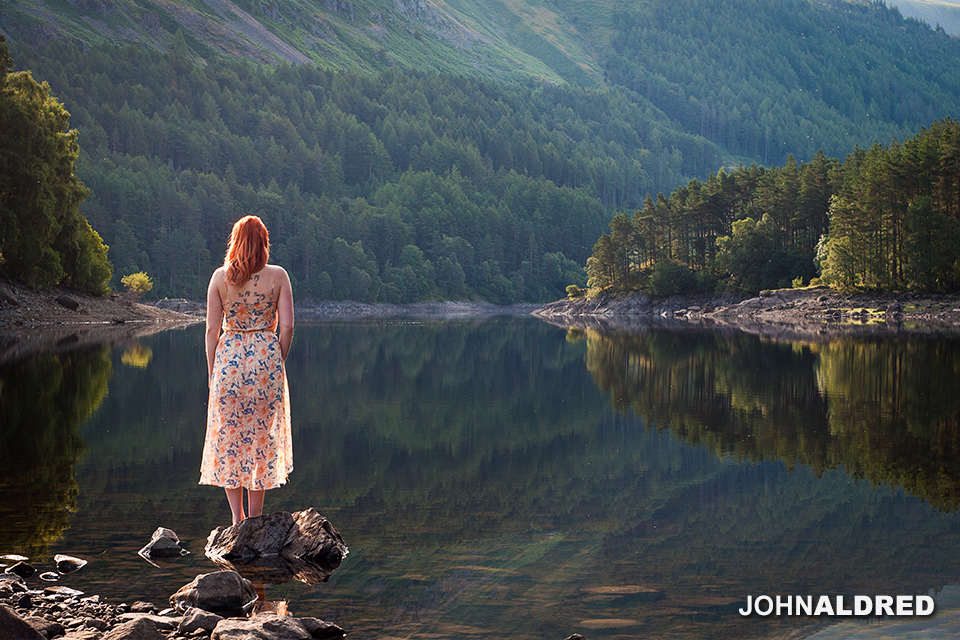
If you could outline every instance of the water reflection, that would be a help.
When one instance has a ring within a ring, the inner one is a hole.
[[[105,397],[112,372],[109,347],[102,346],[65,353],[42,355],[0,365],[0,491],[3,495],[0,506],[0,549],[30,556],[45,555],[49,544],[59,538],[67,527],[69,513],[76,509],[78,489],[73,467],[85,450],[85,446],[77,431]]]
[[[740,460],[781,460],[790,468],[800,464],[819,472],[843,467],[853,478],[865,478],[876,484],[899,486],[944,510],[956,510],[960,502],[960,393],[960,339],[900,339],[836,338],[823,342],[772,342],[736,332],[660,330],[638,333],[571,332],[588,345],[587,365],[596,383],[618,412],[628,411],[659,428],[667,428],[687,442],[706,445],[719,455],[733,455]]]
[[[802,637],[832,623],[828,618],[742,618],[735,612],[749,594],[924,593],[957,583],[960,566],[960,520],[952,490],[956,420],[956,342],[770,343],[750,336],[659,330],[637,335],[564,332],[535,320],[502,319],[482,322],[362,322],[299,327],[288,365],[293,408],[295,469],[288,486],[267,495],[267,511],[294,511],[313,506],[340,530],[351,553],[326,584],[269,585],[267,600],[285,602],[294,615],[330,619],[354,637],[501,635],[508,638],[554,639],[579,631],[589,638],[735,638]],[[116,600],[161,602],[198,573],[216,569],[202,554],[209,530],[230,520],[220,491],[196,485],[203,437],[205,392],[201,326],[142,339],[152,355],[146,367],[124,366],[121,349],[106,358],[119,371],[101,405],[79,431],[90,452],[72,465],[80,490],[64,536],[49,549],[92,559],[90,566],[71,576],[69,585]],[[135,554],[159,525],[174,529],[192,554],[163,569],[148,568]]]

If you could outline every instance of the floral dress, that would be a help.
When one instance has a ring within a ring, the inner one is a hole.
[[[206,435],[202,459],[200,483],[234,489],[242,487],[259,490],[275,488],[285,483],[293,468],[289,396],[286,376],[277,332],[277,301],[271,296],[259,302],[224,301],[222,331],[215,353],[213,376],[210,383]]]

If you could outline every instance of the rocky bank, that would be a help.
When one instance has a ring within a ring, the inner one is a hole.
[[[764,291],[754,297],[731,294],[722,296],[660,297],[644,294],[633,294],[616,297],[565,299],[540,307],[533,315],[559,326],[606,329],[627,329],[655,325],[731,328],[762,334],[794,334],[805,336],[844,333],[900,334],[905,333],[960,333],[960,297],[942,295],[842,293],[825,286]]]

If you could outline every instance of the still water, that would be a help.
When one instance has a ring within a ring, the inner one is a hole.
[[[287,486],[267,494],[266,511],[315,508],[338,527],[351,551],[327,584],[267,585],[267,599],[287,601],[290,613],[335,621],[353,638],[488,638],[559,640],[577,631],[591,640],[629,638],[946,638],[960,633],[960,339],[848,339],[779,343],[736,332],[665,328],[616,333],[560,329],[528,317],[480,321],[373,321],[299,325],[287,367],[292,397],[295,469]],[[61,583],[118,602],[149,601],[159,604],[196,575],[217,568],[202,555],[206,535],[231,516],[221,490],[197,485],[205,416],[205,370],[201,326],[156,334],[129,344],[30,357],[0,367],[0,553],[24,553],[41,571],[50,569],[54,552],[81,556],[91,563]],[[748,595],[934,594],[938,612],[929,618],[873,619],[739,616]],[[159,525],[174,529],[192,554],[160,569],[135,554]]]

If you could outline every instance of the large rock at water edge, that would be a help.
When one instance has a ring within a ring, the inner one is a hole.
[[[252,583],[234,571],[221,571],[197,576],[193,581],[179,589],[170,599],[170,604],[180,612],[185,612],[190,606],[221,615],[240,615],[251,609],[255,605],[258,595]]]
[[[14,638],[20,640],[45,640],[44,636],[42,635],[23,619],[2,605],[0,605],[0,638]]]
[[[208,538],[205,550],[206,556],[222,566],[232,568],[258,581],[279,583],[294,579],[311,584],[326,581],[348,552],[341,535],[327,519],[311,508],[294,513],[280,512],[246,519],[233,526],[213,530]]]

